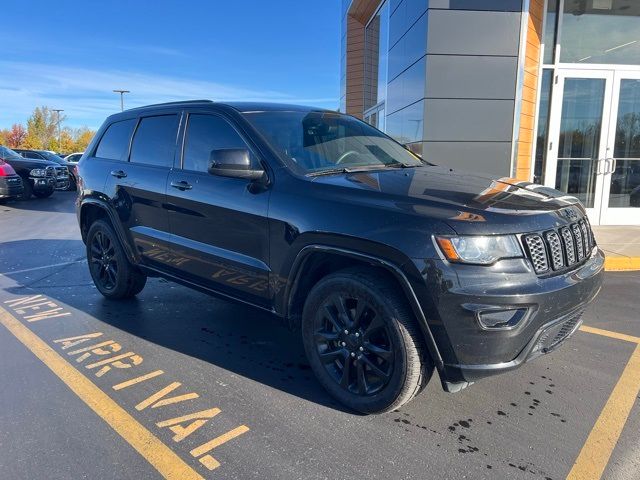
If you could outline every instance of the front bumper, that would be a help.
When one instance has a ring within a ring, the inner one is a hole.
[[[422,303],[429,304],[429,324],[444,362],[443,375],[448,382],[472,382],[481,378],[514,369],[523,363],[555,349],[577,330],[581,322],[580,316],[588,303],[595,298],[601,287],[604,270],[604,255],[596,246],[587,261],[572,271],[546,278],[538,277],[524,259],[504,260],[490,267],[466,265],[453,265],[441,260],[423,261],[421,270],[431,299],[422,299]],[[502,311],[517,311],[521,314],[515,324],[493,329],[482,323],[479,318],[487,312]]]
[[[17,197],[23,193],[23,185],[21,177],[18,175],[13,175],[7,176],[0,177],[0,198],[8,198]]]
[[[55,189],[57,183],[55,177],[29,177],[32,183],[33,189],[38,191]]]

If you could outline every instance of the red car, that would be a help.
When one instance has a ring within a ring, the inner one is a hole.
[[[0,159],[0,201],[10,198],[15,198],[19,196],[23,193],[23,185],[21,177],[17,175],[12,166]]]

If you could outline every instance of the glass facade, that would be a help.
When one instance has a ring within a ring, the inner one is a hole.
[[[550,104],[552,89],[553,70],[549,69],[544,69],[542,74],[540,95],[539,100],[537,133],[536,138],[536,145],[534,167],[534,183],[543,183],[544,174],[546,163],[546,158],[549,130],[549,126]]]
[[[640,2],[625,0],[565,0],[561,21],[560,36],[560,62],[567,63],[640,65],[640,22],[638,18],[640,14]]]

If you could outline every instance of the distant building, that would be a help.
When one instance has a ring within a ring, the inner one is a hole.
[[[466,170],[533,181],[557,188],[580,198],[587,208],[593,224],[640,224],[640,0],[342,0],[341,110],[364,119],[434,162]]]

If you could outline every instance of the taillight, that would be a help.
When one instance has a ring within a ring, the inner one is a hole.
[[[15,175],[15,172],[12,167],[8,164],[1,160],[0,161],[0,177]]]

